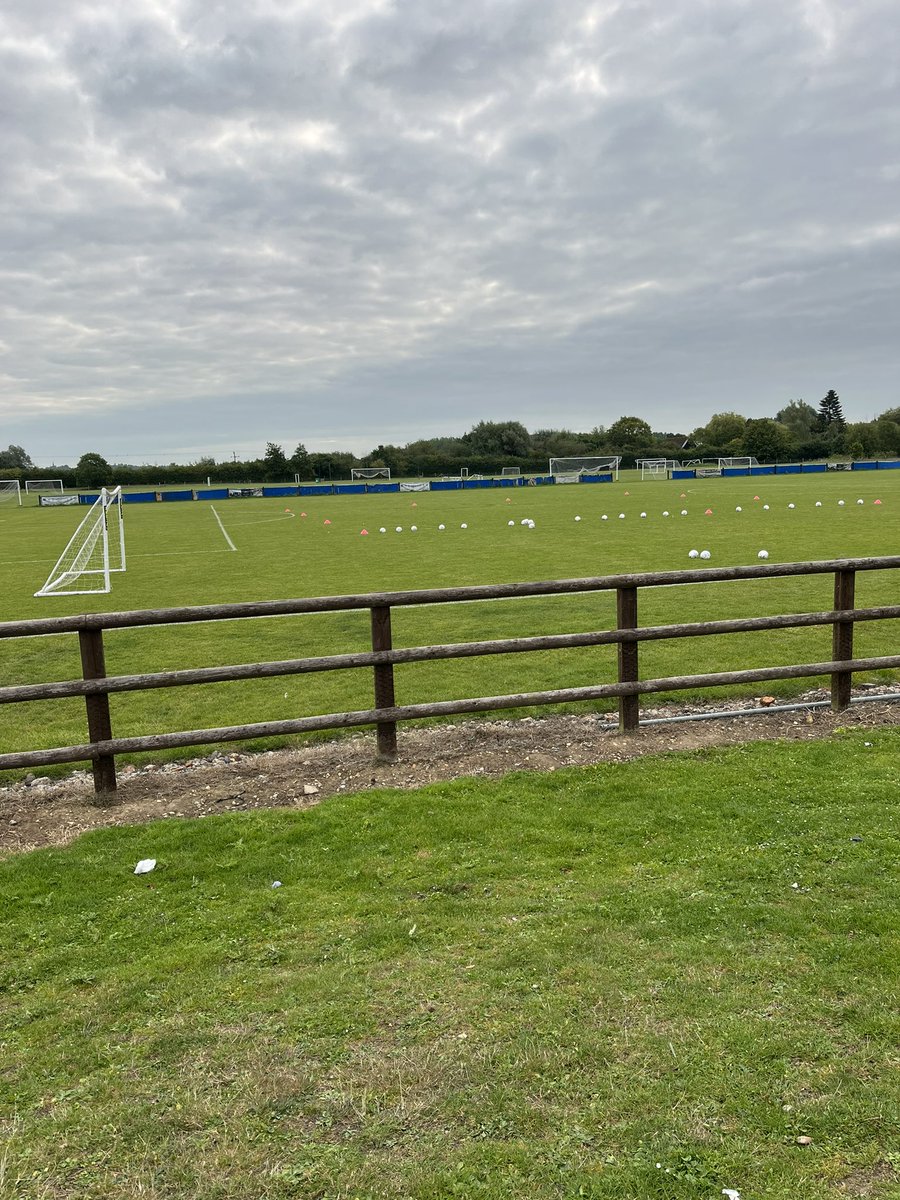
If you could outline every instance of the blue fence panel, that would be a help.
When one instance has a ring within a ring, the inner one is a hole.
[[[778,475],[793,475],[801,473],[801,464],[777,464],[774,472]]]
[[[750,476],[760,476],[775,475],[775,465],[770,465],[768,466],[759,466],[750,468]]]
[[[721,471],[722,477],[745,477],[750,475],[750,467],[723,467]],[[673,478],[675,477],[673,472]]]
[[[463,483],[459,480],[439,480],[431,482],[431,491],[440,491],[461,490]]]
[[[179,490],[167,492],[160,492],[159,495],[162,501],[182,501],[193,500],[193,489]]]
[[[122,493],[122,503],[128,503],[157,502],[157,493],[153,491],[146,492]]]
[[[366,483],[361,484],[342,484],[334,486],[334,494],[338,495],[357,494],[366,494]]]
[[[696,469],[673,469],[671,473],[671,478],[674,480],[681,480],[696,479]]]
[[[80,504],[93,505],[99,498],[99,493],[87,493],[83,494],[79,493],[78,498]]]
[[[263,497],[287,497],[285,496],[296,497],[299,493],[298,485],[276,485],[272,486],[263,486]]]
[[[524,478],[520,476],[516,477],[510,476],[506,476],[494,481],[501,487],[513,487],[522,486],[525,482]]]
[[[369,493],[399,493],[400,487],[399,483],[367,483],[366,488]]]
[[[607,474],[585,475],[580,477],[579,483],[605,483],[614,481],[611,473]]]
[[[877,463],[878,469],[900,469],[900,460],[881,460]]]
[[[305,485],[299,487],[299,496],[323,496],[333,494],[333,490],[331,485]]]
[[[851,470],[855,471],[868,470],[876,470],[878,465],[876,461],[865,462],[860,462],[854,461],[851,465]]]
[[[801,472],[805,474],[808,473],[825,473],[827,470],[827,463],[809,463],[801,465]]]
[[[196,489],[196,499],[201,500],[224,499],[228,499],[228,490],[226,486],[223,488],[218,488]]]

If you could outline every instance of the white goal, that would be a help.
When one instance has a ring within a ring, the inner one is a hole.
[[[521,477],[521,468],[517,466],[505,466],[501,468],[501,477]]]
[[[112,490],[102,489],[99,496],[77,528],[41,589],[33,595],[37,597],[61,595],[78,595],[109,592],[111,587],[110,577],[112,573],[126,571],[125,542],[121,487]]]
[[[754,467],[759,465],[756,457],[750,456],[744,456],[740,457],[719,457],[718,464],[720,468],[747,468]]]
[[[63,494],[64,490],[63,479],[37,479],[33,480],[26,480],[25,485],[25,490],[27,494],[36,493],[56,493]]]
[[[351,480],[362,479],[375,479],[382,478],[390,480],[391,476],[391,470],[387,467],[372,467],[368,468],[351,468]]]
[[[670,470],[678,469],[681,465],[679,460],[660,458],[637,459],[637,464],[641,471],[641,479],[667,479]]]
[[[22,506],[21,488],[18,480],[15,479],[11,480],[0,480],[0,504],[5,503],[15,504]]]
[[[579,457],[551,458],[549,462],[549,474],[555,477],[557,482],[568,481],[562,480],[558,477],[574,474],[579,476],[611,473],[614,479],[618,480],[618,473],[621,456],[596,456],[594,457]]]

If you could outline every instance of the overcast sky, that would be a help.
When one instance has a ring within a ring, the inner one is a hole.
[[[411,1],[7,0],[0,18],[2,277],[0,332],[0,444],[21,443],[38,463],[74,462],[85,450],[132,462],[257,456],[268,442],[365,451],[379,443],[463,432],[480,419],[520,419],[527,427],[588,429],[634,413],[658,429],[688,431],[723,409],[770,416],[792,397],[816,404],[833,386],[849,419],[866,419],[900,401],[900,29],[897,0],[601,0],[417,0]]]

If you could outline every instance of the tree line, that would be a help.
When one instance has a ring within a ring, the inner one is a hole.
[[[546,472],[550,458],[620,455],[626,469],[642,458],[692,459],[752,456],[763,462],[812,461],[832,457],[866,458],[900,456],[900,407],[890,408],[871,421],[846,423],[838,394],[831,389],[815,408],[801,399],[790,401],[771,418],[747,418],[736,412],[719,412],[690,433],[654,431],[640,416],[621,416],[607,428],[600,424],[588,432],[544,428],[531,433],[518,421],[480,421],[465,434],[416,440],[401,446],[381,443],[363,457],[347,452],[314,453],[299,443],[290,455],[277,443],[268,442],[261,458],[219,462],[208,456],[189,464],[145,465],[110,463],[97,452],[84,453],[76,464],[36,468],[23,447],[11,445],[0,453],[0,473],[7,478],[61,478],[67,487],[91,488],[106,484],[147,485],[210,482],[277,482],[349,479],[353,467],[388,467],[394,477],[430,477],[459,473],[464,466],[470,473],[497,474],[504,467],[519,467],[523,473]]]

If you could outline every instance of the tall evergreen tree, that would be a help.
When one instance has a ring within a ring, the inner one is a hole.
[[[832,388],[821,401],[819,405],[819,419],[823,429],[834,427],[842,430],[846,424],[838,395]]]

